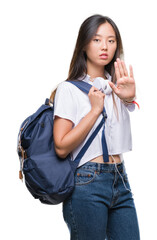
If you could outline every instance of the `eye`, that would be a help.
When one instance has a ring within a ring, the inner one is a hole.
[[[109,40],[110,43],[114,43],[116,41],[114,40]]]
[[[93,39],[93,41],[98,42],[101,40],[99,39],[95,38],[97,39]]]

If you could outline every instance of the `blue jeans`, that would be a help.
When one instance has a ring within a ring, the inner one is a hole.
[[[70,232],[71,240],[140,240],[138,223],[136,211],[125,168],[124,163],[117,164],[118,173],[114,164],[107,164],[91,162],[87,162],[87,163],[78,168],[75,175],[75,188],[71,196],[67,200],[63,202],[63,213],[64,221],[66,222]],[[123,177],[123,182],[121,177],[121,176]]]

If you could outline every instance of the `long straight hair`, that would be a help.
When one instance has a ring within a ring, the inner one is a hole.
[[[117,58],[123,58],[124,53],[123,50],[122,40],[118,28],[114,22],[109,17],[96,14],[95,14],[86,19],[82,24],[79,30],[79,31],[74,51],[70,65],[68,76],[67,80],[72,80],[74,81],[80,79],[83,75],[85,78],[85,72],[87,75],[87,56],[85,51],[84,50],[85,48],[92,39],[93,37],[96,33],[99,26],[104,23],[108,22],[113,28],[115,32],[117,44],[117,48],[114,56],[110,63],[105,66],[104,67],[105,70],[111,75],[113,84],[114,83],[116,83],[115,71],[114,66],[114,62],[115,62]],[[51,102],[53,102],[55,94],[55,93],[57,89],[55,89],[52,93],[50,98]]]

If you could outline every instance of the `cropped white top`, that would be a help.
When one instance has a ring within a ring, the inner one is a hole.
[[[101,87],[104,91],[106,95],[104,100],[104,104],[106,111],[108,117],[105,124],[105,134],[108,151],[109,155],[114,155],[119,154],[122,158],[122,153],[127,152],[132,150],[132,142],[130,122],[129,111],[134,111],[134,104],[126,106],[122,102],[114,93],[117,108],[118,112],[118,119],[114,109],[112,91],[105,92],[105,90],[110,88],[106,80],[102,78],[96,78],[96,85],[90,81],[90,76],[87,74],[83,81],[87,82],[92,85]],[[88,95],[69,82],[63,81],[58,85],[55,97],[54,104],[54,119],[56,115],[62,118],[68,119],[73,122],[73,127],[77,126],[83,117],[85,117],[91,109],[90,101]],[[97,135],[82,158],[78,166],[78,167],[91,160],[103,154],[103,151],[101,143],[101,139],[103,127],[102,127]],[[102,114],[100,114],[95,123],[83,142],[75,149],[71,153],[71,159],[74,160],[77,155],[93,132],[96,128],[102,119]],[[109,81],[111,81],[111,77],[106,71],[106,75]],[[104,86],[104,81],[106,81]],[[108,85],[106,88],[106,83]]]

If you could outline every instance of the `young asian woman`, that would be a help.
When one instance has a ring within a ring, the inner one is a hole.
[[[53,93],[51,99],[54,103],[55,108],[54,113],[54,139],[56,152],[62,159],[71,153],[71,160],[73,160],[102,119],[101,113],[104,105],[107,113],[107,119],[105,125],[105,135],[107,144],[109,161],[104,163],[101,141],[101,130],[97,135],[87,151],[79,163],[75,176],[75,188],[72,194],[63,204],[63,217],[69,229],[71,240],[102,240],[106,239],[119,240],[139,240],[140,238],[137,215],[135,205],[126,171],[123,157],[123,153],[132,150],[132,141],[129,112],[133,111],[135,107],[134,102],[136,91],[135,83],[132,66],[130,64],[128,72],[123,57],[123,48],[120,33],[115,23],[108,17],[100,15],[93,15],[86,19],[82,24],[79,31],[77,40],[70,66],[69,73],[67,80],[77,80],[84,81],[92,85],[88,95],[81,91],[75,86],[67,81],[62,81]]]

